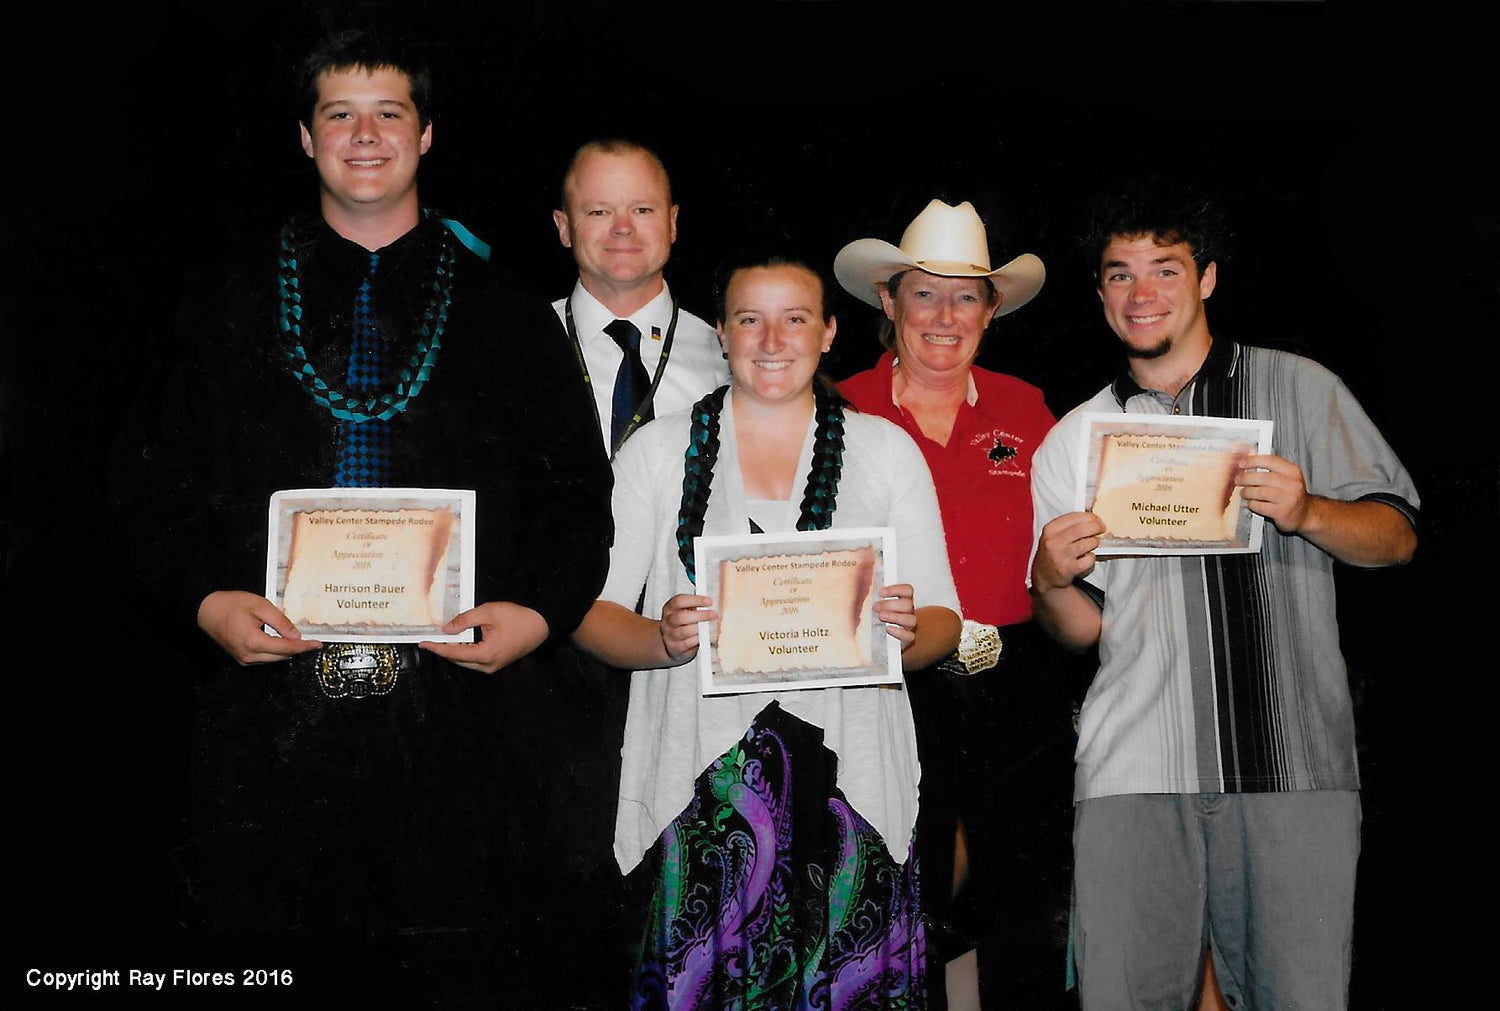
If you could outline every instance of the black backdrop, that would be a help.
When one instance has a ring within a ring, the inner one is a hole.
[[[255,958],[187,939],[175,928],[167,850],[182,793],[189,687],[163,662],[186,620],[145,610],[122,565],[104,504],[104,456],[185,285],[247,231],[273,228],[290,208],[313,206],[316,180],[298,145],[285,67],[325,27],[351,19],[401,24],[426,52],[439,77],[433,151],[423,164],[423,200],[460,218],[549,299],[568,290],[571,263],[549,222],[562,165],[577,142],[598,133],[638,136],[664,155],[683,211],[669,276],[686,305],[706,315],[713,264],[745,236],[783,235],[831,256],[847,240],[873,234],[892,239],[931,195],[976,201],[1001,252],[1036,251],[1050,269],[1038,300],[1002,323],[980,362],[1038,383],[1059,415],[1098,388],[1119,362],[1073,240],[1081,201],[1118,171],[1161,166],[1215,185],[1234,214],[1239,239],[1208,310],[1215,334],[1303,351],[1343,375],[1414,473],[1424,501],[1420,554],[1404,570],[1341,574],[1341,623],[1359,715],[1366,817],[1358,899],[1354,1006],[1410,1006],[1406,985],[1431,995],[1478,967],[1461,912],[1481,902],[1469,841],[1479,832],[1492,648],[1479,617],[1499,509],[1486,373],[1496,362],[1497,216],[1491,155],[1480,153],[1482,66],[1466,58],[1472,27],[1410,17],[1350,22],[1319,4],[1076,4],[1035,11],[929,7],[873,17],[862,4],[778,4],[675,12],[610,4],[280,3],[206,14],[186,3],[35,16],[9,33],[6,58],[0,402],[6,599],[11,854],[2,865],[17,885],[14,985],[27,1002],[45,997],[22,982],[23,968],[233,968]],[[830,371],[841,378],[874,360],[874,313],[843,297]],[[336,994],[341,984],[318,953],[274,951],[279,958]]]

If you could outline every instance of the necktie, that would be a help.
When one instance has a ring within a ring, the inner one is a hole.
[[[641,332],[628,319],[615,319],[603,329],[621,349],[623,358],[615,379],[612,404],[611,445],[618,450],[632,419],[636,406],[648,393],[650,382],[640,355]],[[648,404],[642,408],[642,422],[651,420],[653,416],[652,405]]]
[[[389,422],[376,418],[361,422],[341,421],[338,432],[338,451],[335,484],[340,487],[379,487],[389,484]],[[380,255],[372,252],[367,273],[356,295],[353,313],[353,332],[346,378],[348,389],[353,393],[375,391],[386,375],[373,306],[373,284]]]

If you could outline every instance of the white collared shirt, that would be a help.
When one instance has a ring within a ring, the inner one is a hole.
[[[729,370],[713,328],[693,314],[681,309],[670,357],[654,397],[655,417],[686,410],[705,394],[729,381]],[[613,448],[609,445],[614,383],[624,354],[603,328],[617,318],[579,283],[575,284],[571,298],[574,322],[589,374],[606,452]],[[672,301],[666,284],[658,295],[628,318],[642,334],[640,348],[643,365],[648,376],[655,376],[671,317]],[[565,323],[566,298],[553,303],[554,309]]]

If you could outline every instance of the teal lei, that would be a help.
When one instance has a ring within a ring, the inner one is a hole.
[[[278,259],[278,331],[287,343],[285,354],[301,387],[319,404],[341,421],[363,422],[373,419],[387,420],[404,411],[431,377],[452,301],[452,275],[455,259],[453,234],[450,228],[442,228],[434,245],[425,283],[429,295],[419,323],[416,344],[397,374],[394,389],[360,397],[334,387],[321,377],[309,360],[301,338],[302,298],[296,251],[301,239],[292,221],[281,229]],[[423,209],[424,220],[434,217],[433,211]]]
[[[692,540],[702,534],[719,448],[720,417],[728,387],[724,386],[706,395],[693,406],[689,445],[684,454],[684,475],[676,538],[679,556],[690,580],[696,585]],[[831,527],[842,468],[844,445],[844,400],[815,383],[815,428],[812,459],[796,529],[804,531],[825,530]]]

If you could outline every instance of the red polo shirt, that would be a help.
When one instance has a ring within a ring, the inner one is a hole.
[[[924,436],[914,418],[892,401],[893,353],[888,350],[873,369],[848,378],[838,388],[859,411],[889,419],[902,427],[919,446],[930,469],[939,500],[953,575],[965,618],[1002,626],[1028,620],[1033,612],[1025,581],[1033,528],[1030,480],[1032,455],[1055,421],[1038,388],[1008,375],[972,368],[976,402],[962,404],[946,447]]]

